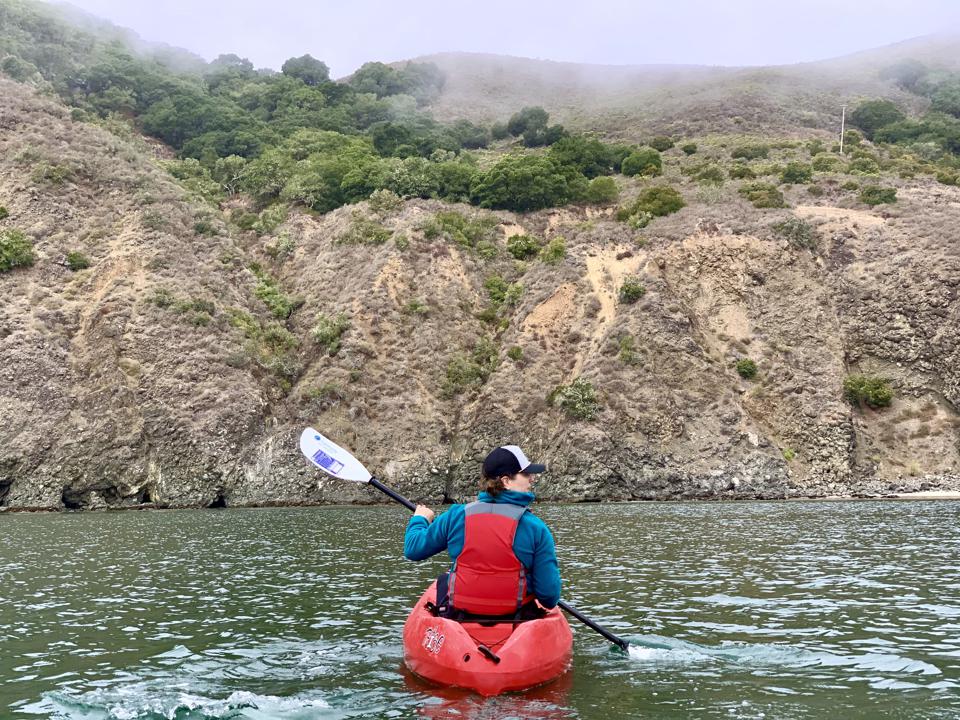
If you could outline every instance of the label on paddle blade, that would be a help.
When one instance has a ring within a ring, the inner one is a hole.
[[[315,463],[332,474],[336,474],[343,470],[344,464],[326,454],[322,449],[318,449],[313,455],[312,458]]]

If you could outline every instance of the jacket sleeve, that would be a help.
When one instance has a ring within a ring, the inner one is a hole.
[[[561,581],[554,540],[548,528],[543,525],[534,549],[534,561],[532,570],[533,590],[538,601],[546,608],[552,608],[556,606],[561,596]]]
[[[449,510],[436,518],[432,523],[428,523],[426,518],[414,515],[410,518],[405,532],[404,543],[404,557],[410,560],[417,561],[426,559],[446,549],[448,545],[449,529],[454,514]]]

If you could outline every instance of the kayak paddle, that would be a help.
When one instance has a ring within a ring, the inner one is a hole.
[[[417,505],[380,482],[349,452],[330,440],[314,429],[308,427],[302,433],[300,439],[300,450],[311,463],[329,475],[341,480],[369,484],[412,511],[416,509]],[[579,621],[625,651],[628,647],[628,643],[560,599],[558,606]]]

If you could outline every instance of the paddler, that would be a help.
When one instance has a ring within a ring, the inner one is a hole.
[[[447,549],[453,563],[451,570],[438,577],[437,614],[459,620],[480,619],[519,621],[541,617],[544,608],[554,608],[561,597],[561,582],[553,537],[546,524],[527,509],[535,498],[532,487],[538,475],[546,470],[545,465],[532,463],[517,445],[505,445],[492,450],[483,461],[480,491],[476,502],[453,505],[437,518],[429,507],[418,505],[405,530],[404,556],[418,562]]]

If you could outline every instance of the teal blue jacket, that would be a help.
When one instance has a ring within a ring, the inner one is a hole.
[[[521,516],[514,539],[513,549],[516,556],[526,569],[528,588],[541,604],[548,608],[554,607],[561,597],[561,582],[553,537],[543,521],[528,511]],[[465,533],[464,504],[456,504],[440,515],[431,523],[421,516],[412,516],[407,525],[404,541],[404,555],[407,559],[416,561],[426,559],[446,549],[454,563],[463,549]],[[534,494],[505,490],[495,496],[482,491],[477,498],[480,502],[503,503],[526,506],[534,500]]]

